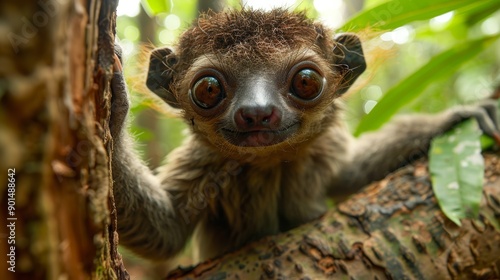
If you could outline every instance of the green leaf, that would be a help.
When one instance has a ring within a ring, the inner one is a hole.
[[[141,0],[141,3],[144,9],[150,17],[151,17],[160,13],[164,13],[169,11],[170,5],[171,0]]]
[[[429,162],[429,167],[431,175],[433,190],[440,206],[445,215],[456,224],[460,226],[460,219],[465,218],[476,218],[478,214],[482,193],[484,173],[484,160],[481,154],[480,139],[481,132],[477,123],[473,118],[460,124],[456,128],[433,140],[431,146]]]
[[[364,29],[368,27],[378,29],[393,29],[418,20],[426,20],[454,10],[466,7],[470,5],[475,6],[488,3],[498,2],[498,0],[479,0],[475,1],[465,0],[419,0],[409,1],[393,0],[381,4],[373,8],[364,10],[347,21],[339,30],[352,32]]]
[[[393,87],[387,92],[369,114],[364,116],[358,125],[354,134],[357,136],[364,132],[377,129],[389,120],[399,109],[413,100],[431,83],[455,73],[461,64],[471,59],[478,54],[496,40],[500,35],[496,35],[468,41],[458,44],[434,57],[430,61]]]
[[[456,16],[466,18],[466,23],[471,26],[481,21],[486,18],[500,9],[500,1],[489,1],[485,2],[478,2],[463,8],[464,9],[457,10]]]

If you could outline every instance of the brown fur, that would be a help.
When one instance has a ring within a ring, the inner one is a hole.
[[[237,57],[239,61],[261,59],[268,60],[278,53],[298,48],[302,46],[308,46],[317,45],[321,48],[326,46],[328,41],[332,38],[331,34],[325,34],[324,28],[320,25],[307,18],[303,12],[293,13],[283,9],[277,9],[270,12],[250,10],[234,11],[228,13],[204,14],[199,18],[195,25],[185,32],[179,41],[179,52],[182,57],[196,58],[209,53],[216,53],[226,56]],[[189,60],[185,63],[192,64]]]
[[[435,117],[419,116],[403,118],[385,127],[380,131],[355,139],[349,134],[342,120],[341,105],[337,98],[343,83],[350,85],[363,70],[359,42],[354,36],[344,37],[342,47],[335,42],[330,31],[306,18],[303,13],[293,13],[280,9],[269,12],[245,10],[205,15],[190,29],[182,35],[176,53],[164,49],[152,54],[152,65],[160,69],[150,69],[148,85],[168,103],[181,109],[192,131],[184,144],[169,155],[166,163],[155,175],[137,158],[126,130],[122,129],[127,113],[127,93],[121,74],[117,73],[113,81],[113,108],[111,123],[115,149],[112,161],[120,242],[142,256],[156,260],[172,258],[183,248],[190,237],[194,236],[199,259],[203,260],[230,251],[259,238],[285,231],[318,217],[326,211],[326,195],[342,198],[358,190],[371,181],[383,178],[387,173],[417,157],[425,154],[431,139],[467,117],[486,118],[484,108],[470,107],[449,111]],[[237,95],[239,89],[253,86],[256,77],[267,77],[266,82],[277,89],[280,107],[287,117],[298,121],[298,129],[283,142],[267,146],[245,147],[229,143],[221,134],[221,128],[231,123],[233,110],[242,96]],[[311,106],[299,107],[287,96],[288,84],[287,75],[294,66],[303,61],[313,61],[326,80],[324,92]],[[201,113],[193,104],[188,95],[198,73],[205,69],[215,69],[224,75],[228,92],[219,109],[209,114]],[[362,67],[358,69],[346,69],[353,65]],[[358,50],[356,54],[349,53],[350,49]],[[351,77],[350,81],[343,81],[343,77]],[[162,53],[167,57],[153,57]],[[359,64],[351,64],[350,58]],[[177,58],[169,62],[167,58]]]

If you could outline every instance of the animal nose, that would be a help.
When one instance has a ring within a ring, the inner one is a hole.
[[[281,120],[281,113],[276,107],[272,106],[259,106],[255,107],[245,107],[241,108],[236,112],[235,117],[235,122],[238,128],[243,131],[256,130],[269,129],[273,129],[279,127]]]

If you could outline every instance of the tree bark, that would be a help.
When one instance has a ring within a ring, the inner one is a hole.
[[[479,218],[475,220],[464,220],[460,228],[446,218],[440,210],[433,195],[426,162],[422,160],[404,168],[373,184],[326,214],[320,219],[280,235],[264,238],[237,251],[188,269],[178,269],[170,274],[168,279],[386,279],[500,279],[500,155],[487,154],[484,191]]]
[[[116,217],[110,215],[113,204],[109,156],[112,148],[108,126],[110,102],[109,80],[112,73],[115,12],[117,1],[82,0],[78,1],[50,0],[28,1],[3,0],[0,4],[1,27],[7,36],[0,36],[0,187],[1,194],[0,213],[2,222],[10,226],[2,226],[0,273],[3,279],[107,279],[128,277],[117,252]]]

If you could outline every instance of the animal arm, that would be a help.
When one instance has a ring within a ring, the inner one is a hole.
[[[158,260],[170,258],[181,250],[194,230],[194,223],[186,223],[179,219],[178,206],[184,202],[183,197],[173,200],[158,177],[142,162],[133,148],[133,142],[124,127],[125,120],[128,113],[128,92],[121,72],[117,72],[112,81],[113,99],[112,109],[113,113],[110,124],[113,138],[113,153],[112,166],[114,185],[114,191],[118,220],[118,230],[122,244],[133,249],[138,254],[144,257]],[[119,64],[115,64],[116,72]]]

